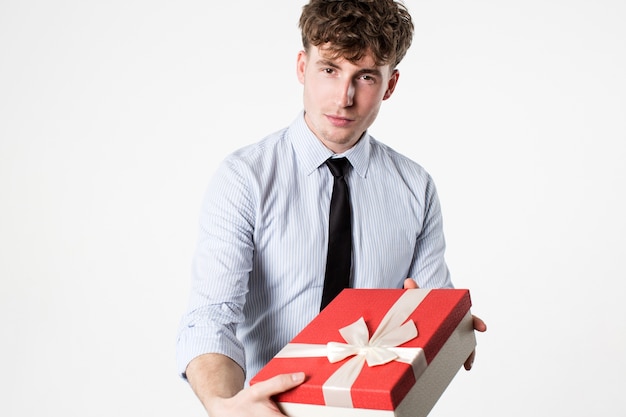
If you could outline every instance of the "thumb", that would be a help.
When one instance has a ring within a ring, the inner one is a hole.
[[[299,372],[295,373],[278,375],[264,381],[255,384],[251,387],[259,396],[268,398],[272,396],[289,390],[301,384],[305,380],[305,376],[304,372]]]
[[[404,281],[404,289],[415,289],[419,288],[419,287],[413,278],[406,278]]]

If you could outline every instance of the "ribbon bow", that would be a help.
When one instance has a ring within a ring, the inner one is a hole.
[[[327,357],[331,363],[338,362],[348,357],[356,355],[363,355],[369,367],[382,365],[405,356],[403,350],[396,349],[394,348],[416,337],[418,333],[414,322],[411,319],[399,327],[388,329],[369,338],[369,332],[365,321],[362,316],[355,322],[339,330],[340,333],[347,343],[331,342],[327,343]]]

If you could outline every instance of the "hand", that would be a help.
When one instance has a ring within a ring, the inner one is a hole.
[[[474,315],[472,316],[473,320],[473,326],[475,331],[484,332],[487,330],[487,327],[483,320],[478,317]],[[464,364],[464,368],[469,371],[472,367],[475,358],[476,352],[474,349]]]
[[[418,289],[419,287],[414,279],[410,278],[406,278],[404,281],[404,289]]]
[[[475,331],[484,332],[488,329],[484,321],[478,317],[472,314],[473,322],[473,326]],[[474,349],[464,364],[464,368],[469,371],[472,367],[475,358],[476,352]],[[407,278],[404,282],[404,289],[415,289],[419,288],[416,282],[411,278]]]
[[[240,391],[234,396],[229,398],[215,398],[211,401],[210,406],[207,410],[210,417],[277,417],[279,416],[284,417],[271,397],[279,393],[287,391],[302,383],[305,379],[304,373],[299,373],[278,375],[265,381],[256,384]]]

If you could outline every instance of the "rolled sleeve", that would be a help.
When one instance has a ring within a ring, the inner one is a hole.
[[[245,371],[245,353],[242,344],[236,337],[236,322],[239,316],[235,312],[232,305],[223,304],[209,307],[188,313],[183,318],[177,340],[177,369],[180,376],[185,379],[187,366],[194,358],[207,353],[218,353],[227,356],[233,360]]]

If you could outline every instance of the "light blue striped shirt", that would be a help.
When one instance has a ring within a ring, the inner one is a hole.
[[[232,154],[220,165],[206,192],[201,211],[199,240],[193,262],[191,295],[189,309],[182,319],[177,346],[178,369],[183,377],[186,366],[194,357],[210,352],[223,354],[233,359],[244,369],[248,380],[318,314],[323,287],[328,235],[328,217],[333,178],[324,161],[334,155],[308,129],[302,113],[289,127]],[[429,174],[419,165],[376,140],[366,133],[356,145],[342,155],[348,158],[352,167],[347,176],[352,209],[353,251],[352,288],[401,288],[406,277],[413,277],[422,288],[453,287],[443,255],[445,247],[440,207],[434,184]]]

